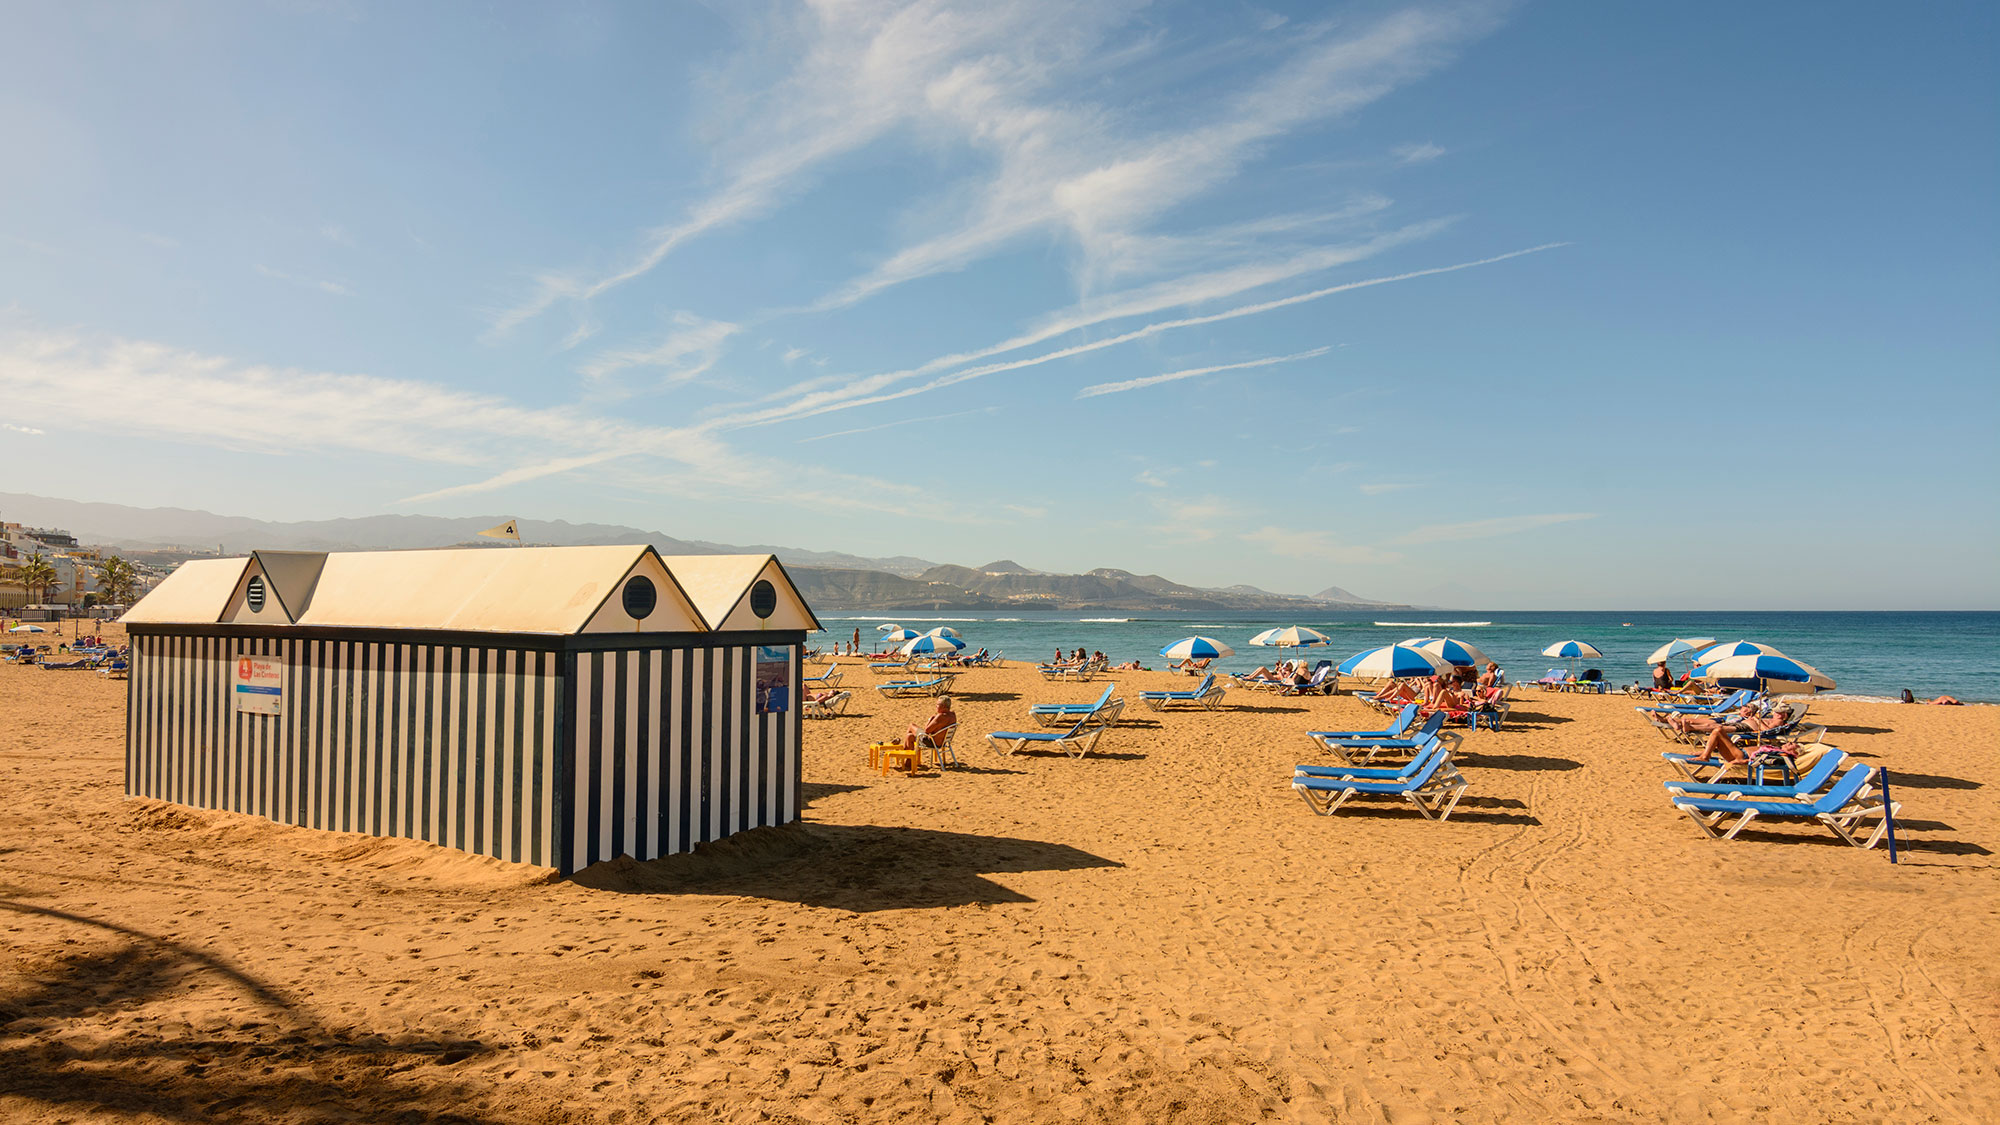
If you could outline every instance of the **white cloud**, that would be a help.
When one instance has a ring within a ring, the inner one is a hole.
[[[1320,356],[1330,351],[1331,347],[1323,347],[1303,352],[1249,361],[1191,369],[1111,383],[1099,384],[1086,387],[1076,394],[1078,399],[1107,395],[1227,371],[1261,368]]]
[[[1307,530],[1267,526],[1240,536],[1243,541],[1256,545],[1275,555],[1314,561],[1348,564],[1374,564],[1395,562],[1402,558],[1400,554],[1370,546],[1348,544],[1340,541],[1330,532],[1322,530]]]
[[[22,426],[10,423],[0,423],[0,430],[8,431],[28,435],[44,435],[46,431],[37,428]]]
[[[1402,144],[1391,150],[1399,163],[1410,164],[1432,161],[1446,154],[1446,149],[1432,142]]]
[[[1146,469],[1137,474],[1134,479],[1139,483],[1155,488],[1164,488],[1169,487],[1169,481],[1156,470]]]
[[[1045,517],[1048,511],[1045,507],[1035,506],[1027,506],[1015,504],[1004,504],[1004,509],[1029,519],[1040,519]]]
[[[867,433],[914,424],[935,422],[977,414],[993,413],[998,407],[988,406],[973,409],[915,418],[903,419],[862,427],[828,433],[800,439],[796,444],[802,444]]]
[[[789,366],[809,354],[807,349],[800,347],[793,347],[785,350],[782,354],[782,361]]]
[[[355,244],[351,234],[338,224],[330,223],[325,223],[319,229],[320,236],[330,242],[340,245],[350,247]]]
[[[708,371],[719,360],[723,344],[742,329],[740,325],[718,320],[709,320],[688,312],[677,312],[672,316],[673,330],[657,342],[637,347],[602,352],[580,366],[580,372],[593,382],[600,382],[618,372],[633,368],[660,368],[667,385],[689,381]]]
[[[260,275],[292,284],[315,289],[330,294],[340,296],[353,296],[352,291],[342,284],[333,281],[313,279],[276,270],[259,263],[255,268]]]
[[[1513,534],[1557,524],[1595,518],[1595,513],[1561,513],[1502,517],[1457,523],[1428,525],[1416,529],[1398,538],[1396,543],[1410,545],[1484,538]]]

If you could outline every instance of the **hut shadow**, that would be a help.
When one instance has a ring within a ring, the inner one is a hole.
[[[1944,775],[1922,774],[1890,768],[1888,775],[1892,790],[1899,788],[1959,790],[1973,790],[1983,788],[1983,783],[1971,780]]]
[[[626,857],[591,866],[570,877],[576,885],[611,893],[659,895],[692,894],[761,898],[860,913],[894,909],[930,909],[978,904],[1023,903],[1035,900],[984,877],[989,874],[1122,867],[1120,863],[1060,843],[891,826],[796,824],[745,832],[698,848],[695,852],[642,863]]]
[[[96,928],[115,936],[115,945],[64,945],[56,962],[0,994],[0,1094],[47,1107],[59,1117],[144,1117],[187,1122],[263,1122],[279,1106],[309,1107],[327,1120],[375,1120],[399,1114],[459,1125],[475,1125],[491,1120],[464,1108],[492,1090],[448,1075],[430,1080],[419,1065],[450,1066],[496,1050],[472,1039],[389,1040],[360,1030],[324,1029],[269,985],[187,945],[103,920],[4,899],[0,909]],[[172,1017],[203,990],[220,988],[251,1001],[254,1012],[226,1030],[197,1032]],[[134,1033],[132,1012],[155,1003],[165,1006],[159,1034]]]
[[[801,807],[810,807],[815,801],[842,793],[856,791],[866,788],[865,786],[847,784],[803,782],[800,786]]]
[[[1551,756],[1511,754],[1503,752],[1488,754],[1480,752],[1475,748],[1466,751],[1467,764],[1481,768],[1526,771],[1538,770],[1553,771],[1568,771],[1584,768],[1582,763],[1571,759]]]

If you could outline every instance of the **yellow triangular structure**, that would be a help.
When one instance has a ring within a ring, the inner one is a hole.
[[[511,519],[501,525],[479,532],[478,536],[521,541],[517,526],[517,521]]]

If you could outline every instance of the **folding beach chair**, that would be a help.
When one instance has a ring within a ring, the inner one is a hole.
[[[948,726],[934,736],[927,733],[918,734],[916,748],[920,753],[928,751],[930,755],[933,766],[941,770],[947,765],[957,766],[959,763],[952,744],[957,727],[956,723]]]

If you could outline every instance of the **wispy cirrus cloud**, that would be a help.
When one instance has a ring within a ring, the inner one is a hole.
[[[262,276],[302,287],[310,288],[336,296],[353,296],[352,291],[347,286],[333,281],[306,277],[277,270],[259,263],[254,270]]]
[[[1422,526],[1396,539],[1397,544],[1416,545],[1440,542],[1486,538],[1513,534],[1558,524],[1596,518],[1596,513],[1557,513],[1500,517],[1455,523]]]
[[[1282,356],[1272,356],[1249,361],[1190,369],[1110,383],[1087,386],[1076,394],[1078,399],[1114,394],[1186,379],[1224,372],[1260,368],[1317,357],[1332,351],[1331,347],[1322,347],[1311,350]]]
[[[1405,164],[1423,163],[1437,159],[1445,155],[1447,150],[1441,146],[1428,142],[1403,144],[1391,150],[1398,163]]]
[[[1376,482],[1357,485],[1357,490],[1364,495],[1375,496],[1418,487],[1414,482]]]
[[[740,324],[707,319],[683,310],[672,315],[673,329],[660,339],[636,347],[603,351],[579,367],[580,372],[593,382],[600,382],[617,373],[630,369],[658,369],[663,382],[669,385],[694,379],[714,366],[726,341],[741,331]]]
[[[973,415],[988,414],[998,410],[997,405],[921,417],[904,419],[812,436],[800,439],[796,444],[803,444],[874,432],[897,427],[941,421]]]
[[[18,425],[11,423],[0,423],[0,430],[27,435],[41,436],[45,434],[44,430],[37,428]]]

